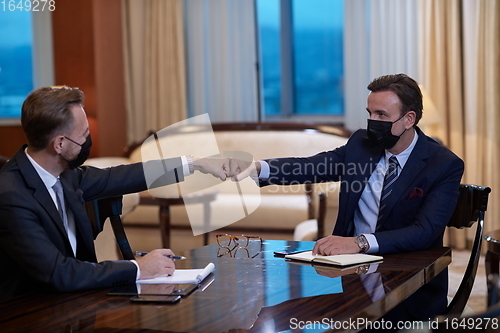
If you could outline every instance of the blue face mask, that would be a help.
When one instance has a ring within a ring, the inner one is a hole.
[[[369,140],[375,145],[381,148],[385,149],[389,149],[393,147],[404,133],[405,133],[406,129],[398,136],[392,134],[392,125],[397,122],[403,118],[405,114],[404,114],[394,122],[387,121],[383,121],[368,119],[367,132]]]

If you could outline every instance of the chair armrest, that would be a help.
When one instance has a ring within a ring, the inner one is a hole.
[[[134,259],[134,256],[125,233],[120,215],[122,212],[122,200],[123,196],[119,195],[110,197],[98,199],[88,202],[86,202],[86,208],[91,224],[95,239],[102,230],[106,219],[109,218],[116,240],[123,258],[123,259],[128,260]]]

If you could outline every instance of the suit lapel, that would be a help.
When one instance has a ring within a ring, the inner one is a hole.
[[[382,156],[382,152],[377,152],[373,151],[363,156],[357,161],[355,163],[355,171],[353,175],[347,177],[353,177],[349,182],[351,187],[349,191],[348,207],[355,207],[358,203],[364,189],[368,181],[376,167]]]
[[[65,229],[59,213],[45,185],[31,163],[26,156],[24,151],[26,147],[26,144],[16,153],[15,157],[21,173],[26,181],[28,187],[34,191],[33,196],[40,204],[57,227],[66,240],[69,248],[71,247],[67,238]]]
[[[56,207],[53,201],[45,187],[39,189],[35,189],[34,196],[35,198],[45,210],[50,217],[54,222],[61,233],[66,234],[65,228],[59,212]],[[43,184],[42,182],[42,186],[46,186]]]
[[[345,177],[345,186],[350,186],[350,188],[343,188],[344,193],[348,193],[346,202],[341,204],[341,205],[345,204],[346,209],[342,210],[344,211],[343,221],[345,221],[345,230],[337,231],[341,233],[335,233],[347,236],[353,235],[354,229],[354,222],[353,224],[354,214],[364,189],[382,156],[384,150],[376,148],[371,148],[366,150],[363,154],[360,154],[358,160],[354,162],[353,168],[351,169],[347,165],[347,174]],[[349,170],[352,170],[352,174],[349,174]]]
[[[429,155],[428,143],[425,136],[419,131],[417,131],[419,137],[417,142],[404,167],[393,188],[393,190],[387,201],[387,205],[385,209],[387,213],[383,219],[378,223],[383,224],[385,220],[397,203],[401,199],[403,194],[410,186],[415,178],[427,164],[426,161]]]
[[[72,188],[72,184],[66,178],[68,177],[61,177],[61,182],[64,190],[66,203],[68,208],[70,209],[73,214],[76,228],[75,232],[82,237],[76,237],[79,241],[77,245],[81,250],[82,245],[85,249],[85,254],[93,256],[90,259],[96,260],[94,255],[95,251],[93,240],[93,235],[90,222],[88,219],[87,213],[84,207],[83,202],[81,202],[82,198],[79,197],[76,191]]]
[[[20,171],[24,178],[29,188],[33,189],[33,197],[37,200],[53,221],[60,233],[67,249],[67,255],[74,255],[63,222],[57,209],[45,185],[31,163],[26,156],[24,152],[26,144],[16,153],[15,158],[19,167]],[[91,226],[84,208],[82,204],[78,204],[81,200],[73,188],[79,186],[76,184],[72,184],[68,178],[67,173],[61,180],[64,192],[66,206],[72,211],[75,220],[76,232],[80,234],[84,244],[77,244],[77,246],[84,246],[89,254],[95,258],[95,253]]]

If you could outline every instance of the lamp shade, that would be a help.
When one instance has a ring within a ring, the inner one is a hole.
[[[425,127],[431,125],[437,125],[441,123],[441,116],[439,112],[434,103],[427,92],[423,86],[419,86],[423,97],[423,114],[422,118],[419,123],[420,127]]]

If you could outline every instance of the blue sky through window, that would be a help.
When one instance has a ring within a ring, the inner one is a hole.
[[[25,11],[4,11],[0,10],[0,119],[20,117],[21,106],[26,96],[33,88],[32,47],[32,25],[31,12]]]
[[[343,115],[343,19],[344,15],[343,0],[293,0],[292,5],[293,37],[293,48],[294,64],[293,68],[295,92],[294,96],[295,106],[294,114],[303,115]],[[280,48],[280,5],[279,0],[257,0],[257,11],[260,45],[262,93],[265,115],[281,115],[281,77]]]

